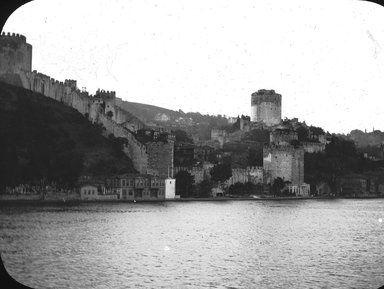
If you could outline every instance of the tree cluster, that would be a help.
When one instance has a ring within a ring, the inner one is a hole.
[[[327,144],[324,153],[312,153],[314,154],[306,153],[305,156],[305,182],[313,185],[322,181],[326,181],[331,187],[335,186],[336,177],[352,173],[362,173],[376,169],[376,164],[372,161],[367,159],[357,150],[354,142],[333,136],[331,142]]]
[[[238,182],[234,184],[233,184],[228,188],[228,192],[230,195],[239,196],[247,195],[248,196],[253,194],[258,195],[262,194],[263,193],[263,189],[262,184],[255,184],[251,182],[243,183]]]
[[[232,175],[232,171],[230,163],[224,163],[222,164],[218,164],[213,167],[210,172],[212,180],[215,182],[223,182],[229,179]]]

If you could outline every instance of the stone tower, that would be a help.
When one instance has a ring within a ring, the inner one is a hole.
[[[106,114],[111,113],[113,121],[114,120],[115,120],[116,113],[115,109],[116,105],[116,95],[115,91],[107,91],[98,89],[99,90],[96,91],[95,98],[101,100],[102,104],[103,102],[104,109],[104,113]]]
[[[251,122],[262,122],[269,126],[275,125],[281,122],[281,94],[276,94],[274,90],[267,90],[261,89],[263,90],[259,90],[251,95]]]
[[[13,34],[8,33],[6,34],[3,32],[0,37],[0,74],[18,74],[22,71],[23,72],[31,72],[32,64],[32,46],[26,42],[26,38],[25,36],[13,33]]]
[[[304,183],[304,147],[295,148],[289,145],[284,146],[269,146],[263,148],[263,167],[266,173],[265,181],[268,183],[273,183],[274,180],[279,177],[285,181],[289,181],[293,184],[300,185]]]

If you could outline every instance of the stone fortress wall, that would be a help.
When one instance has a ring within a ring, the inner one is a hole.
[[[169,158],[166,162],[164,158],[150,156],[153,151],[158,156],[160,152],[153,149],[151,144],[144,144],[137,140],[134,134],[137,130],[143,128],[143,124],[136,120],[132,120],[123,109],[117,106],[115,102],[122,102],[121,98],[116,101],[116,95],[114,91],[97,90],[95,95],[91,95],[86,91],[80,91],[77,87],[77,81],[68,79],[63,82],[55,80],[44,74],[31,70],[32,66],[32,46],[26,42],[26,37],[18,34],[3,33],[0,37],[0,80],[10,84],[24,88],[56,100],[74,108],[82,114],[87,116],[91,122],[101,124],[106,130],[106,134],[112,134],[116,137],[125,138],[127,141],[124,147],[124,152],[132,161],[135,168],[139,173],[144,174],[151,172],[164,175],[163,169],[164,164],[173,166],[173,149],[167,149],[172,151],[172,158],[169,153],[166,154]],[[156,162],[161,158],[161,163]]]
[[[264,172],[263,167],[251,166],[253,167],[248,167],[244,169],[242,168],[233,168],[232,171],[232,176],[226,181],[226,185],[229,186],[234,184],[238,182],[241,183],[245,183],[250,182],[256,184],[262,184],[264,180]]]
[[[304,147],[296,148],[290,145],[284,146],[279,146],[272,145],[263,147],[263,165],[265,173],[265,181],[268,183],[272,183],[275,178],[280,177],[285,181],[289,181],[293,184],[299,185],[304,183]]]
[[[285,129],[276,129],[270,132],[270,142],[271,144],[282,145],[287,145],[291,143],[292,141],[297,140],[298,140],[298,136],[297,132],[291,130]]]
[[[32,46],[26,42],[26,38],[25,36],[13,33],[14,34],[7,33],[6,35],[3,31],[0,38],[0,74],[14,74],[20,71],[31,71],[32,65]]]
[[[281,121],[281,101],[282,99],[280,94],[276,94],[274,90],[267,90],[261,89],[251,95],[251,122],[262,122],[269,126],[279,124]]]

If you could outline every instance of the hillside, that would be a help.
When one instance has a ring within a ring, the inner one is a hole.
[[[56,101],[36,93],[0,82],[0,190],[7,185],[13,185],[23,183],[55,183],[62,187],[68,187],[73,186],[79,176],[84,174],[101,175],[128,172],[134,172],[132,162],[121,150],[122,146],[121,140],[110,137],[109,139],[102,136],[102,128],[89,122],[84,116],[75,110]]]
[[[200,124],[209,125],[213,127],[217,127],[229,124],[228,123],[228,119],[220,115],[216,116],[210,115],[204,115],[198,112],[190,112],[186,113],[180,110],[176,111],[152,105],[145,104],[126,101],[125,100],[117,99],[116,104],[126,111],[130,113],[142,121],[146,123],[152,122],[156,122],[155,119],[156,115],[163,114],[167,115],[171,119],[166,123],[174,123],[180,118],[191,119],[191,123],[186,124],[186,126],[190,126],[193,124]]]
[[[365,132],[358,130],[352,130],[346,137],[354,141],[358,147],[374,146],[378,146],[382,144],[384,141],[384,133],[379,130],[375,130],[371,132]]]
[[[183,115],[179,112],[174,111],[160,107],[152,105],[126,101],[117,99],[116,104],[125,110],[141,120],[145,122],[153,121],[157,113],[164,113],[168,115],[173,119],[174,119]]]

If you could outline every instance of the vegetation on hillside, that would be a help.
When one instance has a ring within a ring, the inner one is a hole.
[[[336,177],[352,173],[356,173],[360,174],[374,170],[383,165],[383,162],[375,162],[364,157],[362,153],[358,151],[354,142],[349,140],[333,136],[331,142],[327,144],[324,153],[312,153],[314,154],[306,153],[305,156],[305,182],[306,182],[312,185],[324,181],[334,188]]]
[[[120,105],[122,108],[138,118],[146,122],[153,121],[156,115],[160,113],[161,114],[163,113],[167,115],[173,120],[181,117],[184,118],[192,118],[195,123],[204,123],[209,125],[213,127],[219,127],[228,123],[228,119],[220,114],[216,116],[210,115],[205,115],[198,112],[190,112],[186,113],[180,110],[176,111],[152,105],[145,104],[125,101],[122,101]]]
[[[357,147],[358,147],[378,146],[384,143],[384,133],[379,130],[374,130],[371,132],[364,132],[360,130],[352,130],[349,134],[345,135],[340,135],[340,137],[343,137],[347,139],[352,140],[355,142]]]
[[[21,184],[41,185],[54,184],[61,188],[72,188],[80,175],[99,175],[121,173],[134,171],[131,160],[121,151],[123,140],[112,137],[106,138],[102,136],[103,128],[91,123],[77,111],[58,102],[33,92],[0,82],[0,191],[6,187]]]

